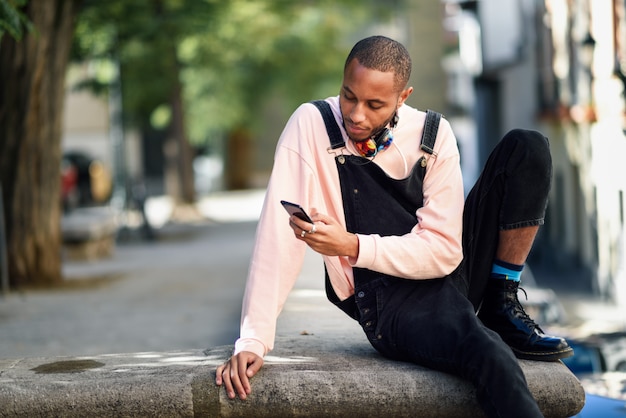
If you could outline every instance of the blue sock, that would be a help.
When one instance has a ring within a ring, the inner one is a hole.
[[[495,279],[501,279],[514,281],[519,282],[524,265],[518,265],[505,262],[501,260],[495,259],[493,263],[490,278]]]

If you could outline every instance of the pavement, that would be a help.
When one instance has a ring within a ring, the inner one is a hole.
[[[13,291],[0,299],[0,359],[7,358],[99,355],[105,354],[200,349],[232,344],[238,335],[241,302],[257,222],[264,196],[263,189],[242,192],[216,193],[201,199],[195,207],[175,208],[164,199],[155,199],[152,203],[153,216],[163,219],[153,241],[144,240],[139,234],[128,234],[117,244],[112,257],[93,261],[63,261],[64,284],[54,289]],[[326,300],[323,285],[323,266],[319,256],[309,251],[297,283],[278,321],[278,337],[291,337],[295,335],[338,334],[345,338],[364,339],[358,325]],[[559,291],[558,295],[566,309],[569,322],[578,327],[626,328],[626,309],[596,299],[589,295]],[[317,306],[315,318],[307,314],[311,305]],[[572,332],[572,328],[558,327],[559,331]],[[538,284],[542,283],[541,277],[536,277]]]
[[[241,303],[256,227],[264,196],[264,189],[244,192],[216,193],[200,200],[195,207],[172,208],[162,197],[151,202],[152,218],[168,218],[156,232],[156,239],[152,241],[143,240],[139,229],[122,234],[111,257],[92,261],[63,260],[62,270],[65,280],[62,286],[52,289],[24,289],[0,298],[0,358],[74,356],[197,349],[233,344],[238,335]],[[361,338],[357,325],[324,299],[322,260],[312,252],[307,254],[301,275],[279,321],[280,337],[352,329],[357,338]],[[302,315],[310,304],[323,306],[314,322]]]

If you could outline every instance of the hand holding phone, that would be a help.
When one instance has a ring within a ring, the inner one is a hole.
[[[287,201],[281,200],[281,204],[290,215],[293,215],[303,220],[312,224],[314,223],[313,221],[303,208],[300,205],[293,203]]]

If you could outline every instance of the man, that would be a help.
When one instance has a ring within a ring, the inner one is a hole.
[[[386,357],[412,362],[465,377],[476,386],[478,401],[489,416],[542,416],[514,356],[542,360],[555,360],[572,354],[564,339],[546,336],[524,312],[517,299],[517,288],[522,268],[544,215],[551,178],[551,163],[547,140],[536,132],[516,130],[508,134],[494,150],[478,182],[465,203],[456,140],[446,120],[441,120],[433,150],[419,146],[426,114],[404,104],[414,89],[407,86],[411,67],[410,55],[400,43],[378,35],[358,42],[347,58],[339,97],[325,99],[337,124],[341,126],[339,138],[328,134],[320,111],[312,104],[304,104],[293,113],[280,138],[260,222],[243,303],[241,331],[233,356],[217,369],[216,384],[225,386],[228,396],[244,398],[251,392],[250,379],[263,366],[263,358],[273,347],[277,317],[298,276],[307,245],[324,257],[329,299],[359,322],[373,347]],[[311,212],[313,225],[292,215],[288,220],[280,204],[281,199],[298,203]]]

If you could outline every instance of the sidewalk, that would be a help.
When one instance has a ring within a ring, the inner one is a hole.
[[[0,301],[0,358],[72,356],[154,351],[198,349],[233,344],[238,335],[241,304],[256,225],[264,195],[262,189],[245,192],[216,194],[200,201],[197,207],[202,217],[180,215],[157,232],[158,239],[152,242],[134,238],[118,244],[111,258],[89,262],[67,261],[63,262],[64,285],[52,290],[33,290],[11,293]],[[307,254],[301,276],[279,319],[278,336],[287,336],[354,330],[355,338],[363,338],[357,325],[327,301],[323,288],[323,268],[321,258],[312,252]],[[304,312],[312,306],[317,307],[314,318]]]

